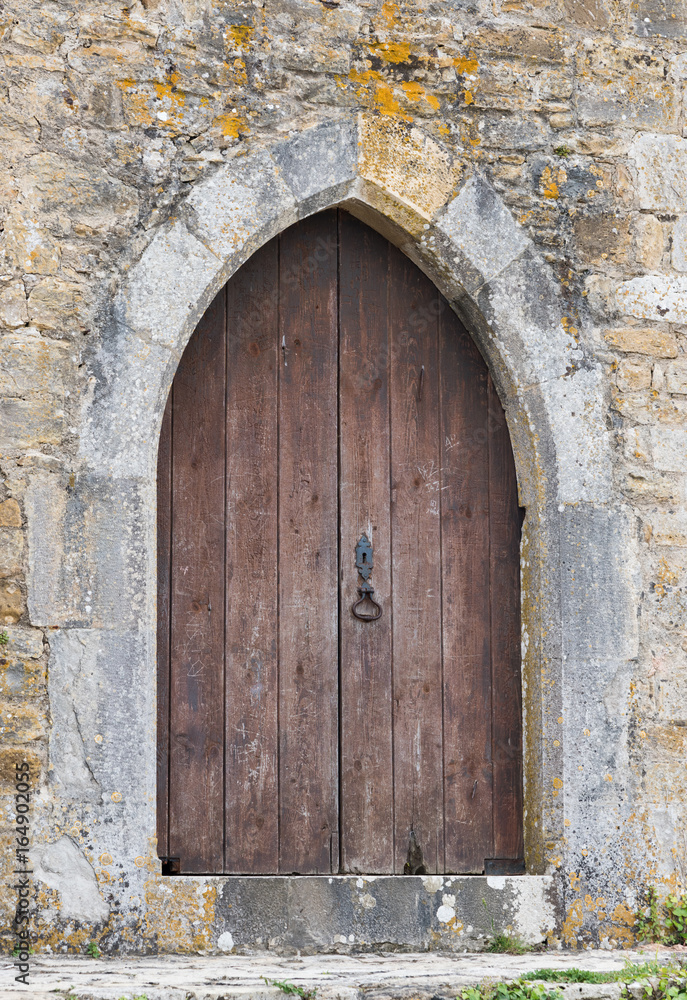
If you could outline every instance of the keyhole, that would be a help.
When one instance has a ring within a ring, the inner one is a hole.
[[[366,563],[367,559],[367,556],[365,552],[363,552],[362,556],[362,560],[363,564]]]

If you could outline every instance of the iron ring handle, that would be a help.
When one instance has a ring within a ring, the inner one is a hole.
[[[374,589],[368,584],[364,584],[362,588],[358,588],[358,592],[360,597],[352,606],[351,610],[353,614],[358,620],[365,621],[376,621],[382,616],[382,608],[373,598]],[[367,598],[378,611],[372,614],[359,613],[357,609]]]

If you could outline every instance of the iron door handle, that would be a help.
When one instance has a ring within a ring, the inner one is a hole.
[[[353,604],[351,609],[354,617],[362,621],[374,621],[380,619],[382,612],[381,606],[373,599],[374,589],[369,582],[373,567],[373,555],[372,546],[366,534],[363,534],[357,544],[355,552],[356,556],[356,568],[363,582],[358,589],[359,599]],[[370,602],[376,610],[372,613],[367,613],[357,610],[366,600]]]
[[[383,613],[381,607],[373,598],[374,588],[367,582],[357,589],[360,597],[352,606],[352,613],[358,620],[365,621],[374,621],[379,619]],[[358,611],[359,606],[365,602],[367,599],[376,608],[376,612],[370,614]]]

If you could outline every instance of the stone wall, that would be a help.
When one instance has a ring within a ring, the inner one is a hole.
[[[8,0],[1,16],[0,193],[0,619],[9,640],[2,650],[3,905],[7,930],[16,895],[11,886],[14,763],[25,757],[34,771],[34,918],[41,947],[81,949],[93,938],[109,950],[200,950],[234,938],[226,900],[241,889],[204,880],[162,880],[154,844],[154,506],[154,456],[161,409],[180,351],[212,294],[253,249],[296,216],[344,202],[414,256],[466,319],[493,369],[509,416],[527,521],[523,554],[528,870],[558,886],[559,918],[543,899],[550,939],[569,945],[633,942],[632,915],[641,887],[678,888],[685,877],[687,623],[685,619],[687,416],[687,139],[683,139],[687,4],[644,0],[447,0],[441,3],[328,0],[146,0],[142,3]],[[415,946],[462,947],[460,913],[432,883],[437,910],[453,909],[451,920],[425,923]],[[349,947],[334,925],[313,947]],[[123,812],[129,793],[142,782],[138,810]]]

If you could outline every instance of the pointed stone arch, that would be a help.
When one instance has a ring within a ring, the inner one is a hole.
[[[517,467],[521,504],[527,509],[522,552],[527,871],[547,872],[547,845],[563,837],[563,786],[573,795],[577,773],[561,754],[566,728],[558,723],[575,699],[578,682],[563,664],[584,657],[606,665],[634,656],[636,637],[625,513],[610,506],[612,472],[601,373],[569,318],[560,284],[487,179],[417,127],[372,115],[328,121],[270,148],[232,157],[195,187],[130,268],[102,324],[100,344],[91,360],[91,391],[84,407],[75,483],[68,491],[37,475],[29,489],[30,543],[29,609],[33,623],[56,627],[51,663],[53,782],[66,798],[79,796],[91,809],[93,853],[118,851],[133,862],[126,892],[129,920],[137,913],[162,951],[165,947],[165,900],[189,890],[187,927],[200,918],[206,948],[232,927],[227,900],[238,891],[199,876],[161,882],[155,848],[155,478],[158,436],[166,398],[181,354],[197,323],[219,289],[256,249],[299,218],[339,204],[384,234],[425,271],[467,325],[488,362],[507,414]],[[513,921],[537,892],[545,900],[553,882],[545,878],[538,889],[511,888],[507,913]],[[605,586],[614,627],[594,631],[598,586]],[[80,704],[78,743],[68,731],[69,721]],[[542,903],[545,920],[554,921],[551,905]],[[602,692],[605,674],[601,668],[597,686]]]

